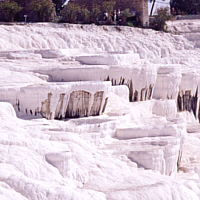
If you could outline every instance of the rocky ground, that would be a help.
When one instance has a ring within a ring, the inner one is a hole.
[[[199,107],[200,31],[200,20],[181,20],[167,23],[167,33],[144,29],[126,27],[60,24],[27,24],[1,25],[0,52],[0,122],[0,146],[1,150],[0,173],[0,195],[2,199],[57,200],[65,199],[108,200],[121,199],[132,200],[179,199],[184,200],[200,198],[199,165],[200,160],[199,141]]]

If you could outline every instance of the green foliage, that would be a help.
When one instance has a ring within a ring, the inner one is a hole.
[[[93,4],[91,14],[90,12],[91,16],[91,22],[96,24],[98,21],[98,17],[101,12],[100,7],[99,5],[95,4]]]
[[[82,7],[80,10],[80,14],[81,18],[84,23],[90,23],[90,12],[86,7]]]
[[[72,23],[76,23],[77,18],[81,10],[81,7],[78,5],[74,3],[70,3],[70,1],[64,8],[61,12],[60,14],[62,18],[62,21],[65,22]]]
[[[161,8],[157,9],[157,15],[156,15],[154,20],[150,25],[153,29],[163,31],[165,30],[166,21],[171,19],[171,15],[169,13],[169,8],[167,7],[163,7],[165,8]]]
[[[128,21],[127,23],[126,21],[126,26],[134,27],[132,26],[134,26],[132,22]]]
[[[15,15],[20,11],[22,10],[22,7],[17,3],[13,1],[9,2],[11,1],[5,1],[1,3],[0,4],[0,13],[1,11],[7,21],[9,21],[13,22],[14,20]]]
[[[107,19],[108,24],[112,24],[112,15],[114,8],[114,7],[116,3],[117,2],[110,0],[112,1],[107,1],[103,2],[103,7],[104,11],[108,14],[108,21]]]
[[[64,2],[63,0],[52,0],[53,2],[56,6],[56,12],[60,12],[58,11],[62,8],[61,7]]]
[[[30,9],[33,11],[37,14],[38,21],[42,21],[43,22],[48,21],[46,22],[51,21],[54,19],[55,15],[55,4],[50,0],[35,0],[30,3]]]
[[[176,10],[177,14],[196,14],[200,13],[200,0],[170,0],[170,4],[171,8],[174,8]]]
[[[132,15],[130,11],[131,10],[127,8],[127,9],[124,10],[121,16],[121,24],[124,25],[126,24],[128,18],[132,16]],[[130,23],[129,24],[130,26]]]

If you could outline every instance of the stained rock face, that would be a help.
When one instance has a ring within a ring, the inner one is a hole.
[[[62,119],[62,113],[64,101],[64,98],[65,94],[63,93],[59,95],[61,96],[60,97],[58,101],[56,109],[54,118],[57,119]]]
[[[133,94],[132,89],[133,91],[132,86],[132,85],[131,83],[129,90],[129,98],[130,102],[135,102],[140,101],[151,100],[152,96],[153,89],[153,85],[150,84],[149,87],[142,88],[140,92],[136,90],[135,91]]]
[[[70,95],[69,100],[66,102],[64,101],[65,93],[60,94],[60,97],[57,103],[55,112],[54,117],[54,119],[71,118],[77,118],[82,117],[95,116],[100,115],[101,107],[103,112],[103,110],[105,110],[107,99],[104,100],[106,101],[102,104],[104,92],[105,91],[99,91],[97,92],[93,95],[89,92],[82,90],[78,90],[80,91],[73,91]],[[51,119],[52,117],[51,104],[51,98],[52,94],[50,93],[49,92],[48,97],[49,98],[44,101],[42,101],[41,111],[41,115],[47,119]],[[64,109],[64,105],[68,105],[65,107],[67,107],[66,111],[62,110]],[[102,105],[103,105],[103,108],[102,109]]]
[[[90,113],[91,116],[95,116],[99,115],[102,103],[103,96],[104,92],[102,91],[98,91],[100,92],[96,92],[94,95],[94,99],[92,107]]]
[[[182,91],[178,93],[177,104],[178,111],[186,111],[193,112],[194,116],[197,117],[198,101],[198,87],[195,94],[196,95],[192,95],[191,90],[187,90],[184,92]]]
[[[85,117],[87,117],[89,114],[89,106],[91,98],[91,94],[89,92],[83,91],[75,91],[70,94],[69,104],[68,102],[68,104],[66,113],[65,117],[68,118]]]
[[[51,111],[51,99],[52,93],[48,93],[48,98],[44,101],[41,102],[42,106],[41,104],[41,111],[40,112],[43,117],[49,119],[51,119],[52,114]]]
[[[100,115],[105,109],[107,100],[109,96],[110,86],[111,86],[110,82],[82,82],[78,83],[70,83],[55,85],[44,85],[41,90],[36,84],[30,87],[19,88],[21,89],[11,88],[9,93],[5,90],[0,90],[1,95],[1,99],[9,99],[8,102],[14,105],[15,110],[18,115],[30,115],[35,116],[40,115],[47,119],[52,119],[75,118],[82,117],[95,116]]]
[[[92,107],[91,106],[92,96],[89,92],[83,91],[75,91],[70,94],[70,97],[67,108],[65,118],[75,118],[80,117],[95,116],[99,115],[102,103],[103,96],[104,92],[102,91],[96,92],[94,95],[94,97]]]

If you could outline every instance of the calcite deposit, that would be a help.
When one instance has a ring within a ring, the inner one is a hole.
[[[108,26],[60,24],[48,23],[0,25],[0,134],[0,199],[35,200],[64,200],[68,199],[79,200],[140,200],[179,200],[198,200],[200,196],[200,133],[199,129],[200,111],[199,97],[200,93],[200,20],[178,20],[167,22],[167,32],[158,32],[148,29]]]

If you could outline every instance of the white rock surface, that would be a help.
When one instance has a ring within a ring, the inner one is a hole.
[[[15,24],[11,26],[0,25],[1,36],[0,41],[0,146],[0,199],[17,200],[63,200],[67,199],[80,200],[139,200],[175,200],[200,200],[200,187],[199,114],[200,62],[199,35],[200,25],[199,20],[182,20],[167,23],[168,33],[156,32],[152,30],[126,27],[62,24]],[[65,118],[62,120],[55,120],[54,118]]]

